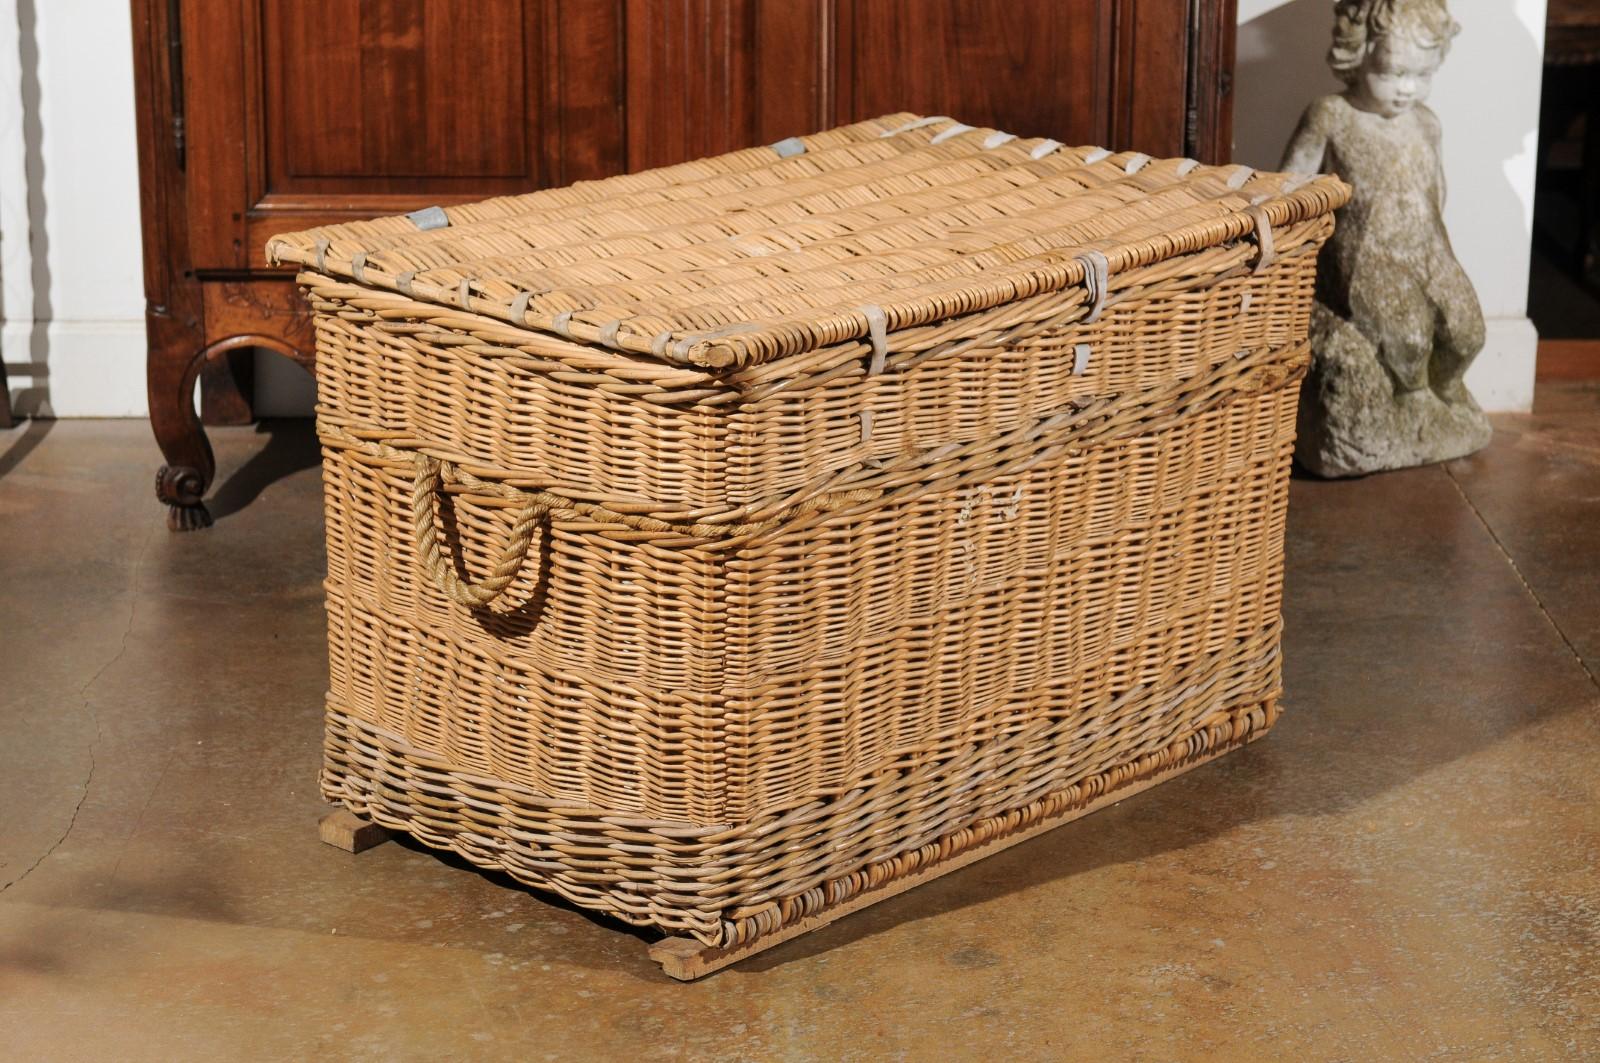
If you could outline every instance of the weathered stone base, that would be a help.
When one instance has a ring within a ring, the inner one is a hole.
[[[1349,322],[1340,320],[1319,306],[1312,322],[1314,361],[1301,392],[1295,459],[1306,470],[1323,477],[1346,477],[1443,461],[1473,453],[1489,443],[1492,431],[1488,420],[1463,385],[1457,384],[1445,398],[1428,389],[1396,394],[1392,379],[1379,363],[1375,347]]]

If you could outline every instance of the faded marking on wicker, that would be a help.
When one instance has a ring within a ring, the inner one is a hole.
[[[1091,345],[1087,343],[1077,343],[1074,349],[1073,375],[1081,376],[1086,373],[1089,363],[1091,352]]]
[[[1046,139],[1031,150],[1029,154],[1031,159],[1038,160],[1058,150],[1063,146],[1061,142],[1051,139]]]
[[[459,306],[464,309],[471,310],[470,297],[470,290],[471,278],[463,277],[458,285],[457,292],[457,301]]]
[[[972,126],[958,122],[943,130],[930,139],[930,144],[939,144],[968,131],[973,130]]]
[[[1092,323],[1098,320],[1105,305],[1109,283],[1109,264],[1106,254],[1097,250],[1090,250],[1075,256],[1076,260],[1084,264],[1084,282],[1090,301],[1090,308],[1083,320],[1085,324]]]
[[[432,205],[407,214],[406,218],[414,224],[417,229],[425,231],[446,227],[450,224],[449,218],[443,208],[436,205]]]
[[[512,302],[510,309],[510,315],[516,322],[520,323],[524,321],[529,303],[534,293],[524,290],[518,292]]]
[[[860,411],[857,415],[860,422],[861,440],[863,444],[870,442],[872,435],[874,416],[872,410],[868,408]]]
[[[1233,189],[1240,189],[1255,173],[1254,168],[1241,164],[1236,167],[1226,182],[1226,187]]]
[[[1128,160],[1124,167],[1124,172],[1131,175],[1136,173],[1151,161],[1151,156],[1142,152],[1136,154]]]
[[[407,295],[413,294],[413,281],[418,271],[416,270],[407,270],[396,276],[396,286]]]
[[[358,283],[366,283],[365,268],[367,257],[367,251],[358,251],[352,258],[351,265],[351,271],[354,278]]]
[[[771,149],[781,158],[788,158],[805,153],[807,149],[803,140],[799,137],[790,137],[770,145]]]
[[[486,606],[504,593],[518,575],[528,552],[535,529],[551,507],[536,498],[530,498],[517,519],[489,577],[476,583],[461,579],[440,545],[434,501],[443,487],[445,463],[419,452],[415,457],[415,472],[412,499],[413,529],[419,560],[436,587],[451,600],[472,609]]]
[[[1246,211],[1254,219],[1258,251],[1257,259],[1252,269],[1252,274],[1259,274],[1271,265],[1275,258],[1273,230],[1266,210],[1260,206],[1249,206]]]
[[[574,312],[569,310],[558,313],[552,321],[552,327],[555,332],[570,340],[575,339],[570,329],[570,322]]]
[[[622,319],[612,319],[602,326],[597,336],[597,342],[605,346],[615,348],[617,345],[617,341]]]
[[[1242,293],[1240,300],[1239,313],[1243,314],[1248,312],[1253,302],[1253,291],[1247,287]]]
[[[320,272],[326,272],[326,254],[329,248],[330,243],[327,237],[318,236],[315,240],[315,268]]]
[[[1010,133],[1001,131],[997,131],[990,134],[983,142],[983,147],[987,150],[992,150],[1012,141],[1017,139],[1017,135]]]

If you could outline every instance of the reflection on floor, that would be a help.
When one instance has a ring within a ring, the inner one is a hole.
[[[320,700],[325,680],[318,478],[306,425],[216,431],[224,504],[211,531],[172,537],[149,491],[157,456],[143,423],[67,422],[0,433],[0,1005],[1,1055],[18,1059],[1075,1059],[1600,1059],[1600,386],[1547,386],[1536,415],[1499,417],[1494,446],[1467,461],[1351,482],[1295,481],[1290,512],[1285,716],[1272,736],[1240,753],[692,986],[668,982],[645,957],[639,939],[412,846],[390,844],[353,858],[316,841]]]

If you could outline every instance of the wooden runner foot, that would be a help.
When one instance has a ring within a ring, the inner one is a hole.
[[[357,815],[348,809],[340,808],[326,815],[319,821],[318,832],[321,841],[351,853],[358,853],[388,841],[392,836],[389,830]]]
[[[648,955],[670,977],[682,981],[692,981],[712,973],[927,882],[1033,838],[1108,805],[1118,803],[1173,776],[1187,772],[1265,734],[1259,730],[1240,741],[1230,742],[1200,755],[1125,784],[1081,806],[1071,808],[1005,836],[989,840],[942,861],[885,882],[743,944],[727,946],[708,946],[691,937],[667,937],[649,946]]]

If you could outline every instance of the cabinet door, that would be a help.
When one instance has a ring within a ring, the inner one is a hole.
[[[625,0],[627,153],[629,167],[661,165],[897,111],[944,115],[1025,135],[1219,161],[1227,146],[1235,0]]]
[[[621,0],[566,0],[182,0],[190,251],[198,270],[236,270],[263,266],[262,245],[276,231],[556,185],[619,172],[624,166],[621,106]]]
[[[552,186],[711,155],[897,110],[946,115],[1016,133],[1170,155],[1192,152],[1208,158],[1225,139],[1221,49],[1231,42],[1232,0],[181,0],[190,254],[196,270],[222,273],[261,268],[263,243],[276,231]]]

